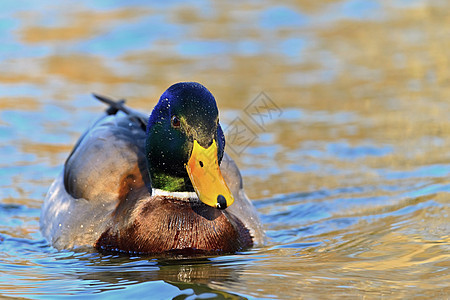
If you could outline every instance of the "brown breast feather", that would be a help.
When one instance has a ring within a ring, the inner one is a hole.
[[[111,251],[117,251],[135,253],[161,253],[165,252],[188,253],[231,253],[253,246],[252,238],[247,228],[235,217],[227,213],[205,205],[201,203],[196,203],[180,200],[175,200],[166,196],[153,196],[143,204],[134,206],[137,211],[133,220],[125,221],[121,216],[115,215],[113,225],[102,234],[95,246],[96,248]]]

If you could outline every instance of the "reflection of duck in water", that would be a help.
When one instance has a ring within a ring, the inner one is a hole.
[[[166,90],[155,107],[146,126],[146,116],[124,106],[122,102],[116,102],[100,97],[102,101],[110,104],[108,115],[101,118],[80,138],[65,164],[64,171],[52,184],[43,206],[41,217],[41,229],[44,235],[55,247],[60,249],[84,246],[94,246],[99,249],[146,253],[159,253],[169,251],[212,253],[235,252],[263,241],[264,236],[256,211],[243,190],[241,176],[235,162],[224,152],[225,138],[219,122],[218,111],[214,97],[205,87],[197,83],[178,83]]]
[[[94,289],[107,293],[102,295],[108,296],[108,292],[113,293],[115,298],[120,297],[123,291],[126,296],[130,293],[124,288],[130,288],[134,290],[149,290],[156,291],[157,295],[152,294],[152,298],[174,299],[177,295],[184,295],[183,299],[191,295],[215,294],[217,299],[242,299],[238,295],[223,291],[223,284],[242,286],[241,275],[247,264],[236,264],[234,259],[229,262],[233,265],[232,269],[225,261],[216,262],[207,257],[198,257],[194,259],[174,257],[160,257],[155,259],[135,258],[131,259],[127,257],[114,255],[107,256],[91,253],[87,255],[73,255],[61,257],[63,264],[65,260],[76,261],[78,266],[83,266],[83,272],[74,272],[69,275],[73,282],[95,283]]]

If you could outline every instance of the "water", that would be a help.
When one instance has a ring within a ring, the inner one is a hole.
[[[450,179],[450,70],[448,29],[450,4],[445,1],[344,1],[298,1],[294,4],[280,4],[276,1],[228,3],[197,1],[190,3],[171,1],[149,5],[144,1],[82,1],[62,3],[26,1],[2,3],[0,66],[0,297],[50,298],[57,297],[117,298],[151,296],[155,299],[232,298],[335,298],[346,296],[357,298],[448,298],[450,293]],[[57,251],[49,246],[39,232],[40,207],[47,190],[78,137],[104,108],[88,95],[93,92],[127,98],[130,106],[149,112],[162,92],[173,82],[193,79],[205,84],[217,98],[228,140],[228,150],[241,168],[246,189],[261,215],[269,240],[265,246],[233,255],[199,258],[170,258],[130,257],[87,250]],[[250,128],[243,137],[245,143],[232,142],[232,127],[238,125]],[[254,115],[257,107],[264,115]]]

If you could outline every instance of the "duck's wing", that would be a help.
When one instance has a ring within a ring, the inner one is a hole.
[[[258,246],[263,245],[266,239],[262,225],[257,212],[251,201],[247,196],[244,190],[242,177],[236,164],[232,158],[226,153],[225,153],[220,166],[220,169],[223,176],[235,199],[234,203],[224,211],[227,214],[232,214],[238,218],[250,232],[253,238],[253,243]]]
[[[79,140],[66,161],[64,168],[64,185],[67,192],[75,198],[83,198],[89,200],[100,199],[105,201],[115,199],[122,199],[132,186],[130,179],[135,186],[142,185],[147,177],[144,149],[145,139],[145,115],[125,107],[122,100],[115,102],[107,98],[95,95],[98,98],[110,105],[107,111],[107,115],[99,119]]]
[[[41,214],[41,228],[44,235],[57,248],[71,248],[75,246],[92,246],[106,227],[112,216],[121,203],[135,201],[147,193],[148,177],[144,153],[145,137],[145,121],[147,116],[124,106],[123,101],[113,101],[105,97],[97,96],[109,105],[106,113],[98,120],[81,136],[65,163],[64,170],[51,186],[44,203]]]

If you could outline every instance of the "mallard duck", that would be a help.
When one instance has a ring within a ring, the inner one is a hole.
[[[255,209],[243,190],[242,177],[235,163],[225,151],[225,137],[219,121],[219,114],[214,96],[203,85],[193,82],[183,82],[172,85],[163,93],[147,121],[147,116],[124,105],[125,100],[117,101],[98,95],[93,95],[110,106],[104,114],[81,136],[65,163],[63,171],[52,184],[42,207],[40,226],[44,236],[56,249],[70,249],[82,247],[94,247],[100,250],[152,254],[171,252],[182,253],[233,253],[264,242],[264,233]]]

